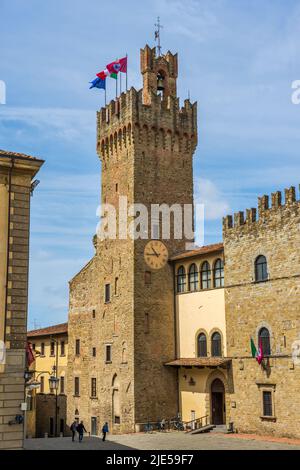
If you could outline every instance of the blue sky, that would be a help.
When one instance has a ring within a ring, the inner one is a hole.
[[[96,209],[100,199],[100,164],[95,151],[96,112],[103,104],[103,91],[88,89],[88,83],[109,61],[129,53],[129,85],[140,89],[139,49],[147,43],[154,45],[154,23],[159,14],[163,25],[162,38],[163,51],[179,52],[179,69],[178,92],[182,100],[190,93],[191,99],[198,101],[199,144],[195,156],[194,174],[196,199],[206,204],[205,243],[221,241],[221,218],[224,214],[256,206],[256,196],[299,183],[300,106],[291,103],[291,82],[300,78],[300,0],[159,0],[146,1],[53,0],[45,2],[38,0],[0,0],[0,79],[5,81],[7,88],[7,105],[0,105],[0,148],[37,155],[47,160],[39,176],[41,182],[32,200],[29,328],[62,322],[67,319],[68,303],[68,281],[93,254],[92,238],[97,223]],[[113,97],[114,87],[112,82],[107,95]]]

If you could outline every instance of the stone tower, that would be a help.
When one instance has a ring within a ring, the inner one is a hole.
[[[94,257],[70,283],[69,346],[69,372],[68,407],[69,421],[73,420],[76,413],[89,426],[92,418],[101,424],[105,420],[109,421],[114,432],[125,432],[134,430],[137,424],[174,416],[178,410],[177,373],[163,365],[175,357],[174,292],[174,276],[170,263],[159,270],[152,271],[144,262],[144,248],[149,239],[137,239],[125,238],[120,232],[115,240],[95,240],[96,253]],[[143,87],[139,92],[132,88],[100,111],[97,117],[97,152],[102,163],[102,203],[109,203],[116,208],[117,224],[123,216],[120,209],[126,197],[128,206],[134,203],[146,206],[150,214],[152,204],[180,205],[193,204],[193,155],[197,142],[197,124],[196,105],[186,99],[181,109],[176,91],[177,69],[177,56],[170,53],[157,57],[154,49],[147,46],[141,50],[141,72],[143,76]],[[171,222],[171,238],[163,240],[170,254],[186,250],[185,239],[174,239]],[[91,378],[97,379],[97,397],[90,398]],[[74,396],[74,377],[80,377],[80,396]],[[156,224],[152,223],[156,238],[161,238],[158,219]],[[80,339],[80,355],[74,351],[76,339]],[[104,295],[105,289],[110,289],[110,300],[105,302]],[[107,347],[111,348],[111,360],[104,355]],[[97,358],[90,356],[93,347],[97,349]]]

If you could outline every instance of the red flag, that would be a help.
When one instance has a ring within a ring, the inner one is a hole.
[[[127,55],[126,57],[119,59],[111,63],[106,66],[109,73],[116,73],[120,72],[127,73]]]
[[[26,347],[26,351],[27,365],[30,366],[35,360],[34,354],[32,349],[31,347],[31,343],[29,342],[27,342]]]
[[[126,57],[119,59],[119,62],[121,66],[120,71],[120,72],[127,73],[127,55]]]
[[[102,71],[98,73],[95,75],[101,79],[106,79],[106,77],[110,74],[106,73],[106,71]]]

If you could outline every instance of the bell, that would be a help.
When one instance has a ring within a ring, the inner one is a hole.
[[[163,91],[164,89],[164,81],[162,77],[160,76],[159,75],[157,82],[157,90],[159,91]]]

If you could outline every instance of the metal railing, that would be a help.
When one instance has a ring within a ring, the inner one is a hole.
[[[205,416],[189,421],[183,422],[185,430],[189,432],[192,431],[203,428],[204,426],[208,426],[210,424],[209,419],[209,415],[205,415]]]

